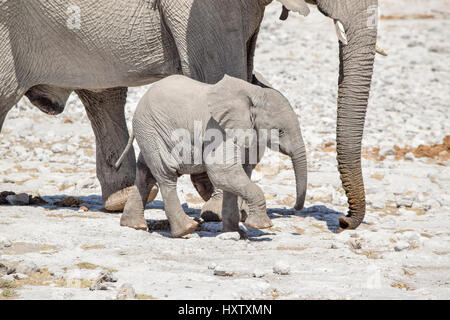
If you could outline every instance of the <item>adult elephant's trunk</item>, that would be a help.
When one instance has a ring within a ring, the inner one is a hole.
[[[300,139],[298,142],[300,143],[299,148],[295,151],[291,157],[294,169],[295,176],[296,182],[296,197],[295,210],[301,210],[304,206],[305,199],[306,195],[307,185],[307,163],[305,145],[304,145],[302,136],[300,134]]]
[[[376,25],[370,24],[376,22],[377,18],[370,9],[370,7],[365,6],[358,12],[351,10],[346,14],[341,15],[339,20],[345,30],[347,44],[340,42],[340,65],[337,118],[337,154],[338,166],[343,187],[348,198],[349,212],[347,216],[339,219],[340,229],[355,229],[362,223],[365,213],[366,204],[364,186],[361,167],[361,145],[372,76],[376,46],[376,38],[377,34]],[[368,5],[374,1],[361,1]]]

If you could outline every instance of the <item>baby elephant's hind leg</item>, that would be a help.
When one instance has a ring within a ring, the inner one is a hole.
[[[150,192],[155,185],[156,181],[144,160],[142,155],[140,153],[138,160],[135,184],[132,188],[132,191],[127,201],[119,225],[133,228],[139,230],[147,230],[147,223],[144,217],[144,209]]]

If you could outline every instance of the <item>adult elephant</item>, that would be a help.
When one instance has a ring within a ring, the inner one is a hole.
[[[118,172],[113,165],[127,144],[128,134],[123,110],[128,87],[151,83],[172,74],[182,74],[207,83],[216,83],[225,73],[251,82],[256,41],[265,7],[273,0],[118,0],[113,2],[104,0],[0,0],[0,129],[9,110],[25,95],[44,112],[55,114],[62,112],[71,92],[75,91],[83,102],[95,133],[97,149],[97,174],[101,184],[103,201],[106,209],[122,208],[135,178],[135,157],[133,152],[129,153]],[[340,219],[340,228],[355,228],[362,222],[365,212],[365,196],[360,162],[361,142],[373,68],[377,32],[374,25],[373,8],[377,8],[377,0],[306,0],[316,5],[323,14],[335,20],[340,28],[340,65],[337,132],[337,152],[341,179],[349,200],[349,215]],[[289,9],[306,15],[309,10],[304,0],[278,0],[284,4],[282,18],[286,18]],[[211,197],[211,186],[206,176],[192,176],[194,184],[204,199]],[[205,205],[216,209],[221,206],[221,197],[214,197]]]

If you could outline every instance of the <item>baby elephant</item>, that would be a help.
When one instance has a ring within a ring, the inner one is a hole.
[[[250,180],[251,172],[259,161],[265,147],[267,146],[291,157],[295,171],[297,196],[295,208],[299,210],[303,208],[307,183],[307,170],[305,148],[297,116],[287,100],[276,90],[251,84],[239,79],[226,76],[215,85],[205,84],[183,76],[176,75],[168,77],[154,84],[139,102],[133,120],[133,133],[125,150],[115,166],[118,167],[129,149],[135,137],[141,150],[138,161],[135,185],[125,207],[121,220],[121,225],[146,230],[147,226],[144,216],[144,208],[151,188],[158,182],[163,199],[166,214],[170,224],[173,237],[180,237],[194,231],[198,224],[184,213],[177,194],[176,186],[178,177],[183,174],[197,174],[206,172],[215,188],[224,190],[222,210],[223,231],[239,231],[239,221],[238,196],[247,202],[249,213],[244,222],[249,227],[260,229],[271,227],[272,224],[266,212],[266,203],[264,195],[260,188]]]

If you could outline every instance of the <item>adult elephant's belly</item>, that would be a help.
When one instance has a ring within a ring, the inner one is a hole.
[[[33,74],[31,86],[41,84],[52,85],[75,89],[102,89],[123,86],[136,86],[150,83],[169,75],[180,73],[181,68],[177,50],[172,38],[162,26],[158,10],[143,7],[144,2],[137,2],[119,1],[107,6],[91,1],[87,1],[80,4],[81,19],[79,25],[69,27],[64,17],[56,16],[48,17],[50,9],[41,4],[36,15],[43,17],[34,22],[27,28],[33,43],[29,43],[32,53],[21,56],[21,64],[28,66]],[[36,57],[40,57],[44,61],[37,63]]]
[[[177,74],[181,72],[180,62],[175,50],[170,52],[170,47],[163,48],[161,43],[143,43],[118,39],[107,43],[96,44],[88,48],[80,46],[63,55],[59,55],[59,59],[55,60],[52,66],[53,72],[48,74],[53,79],[47,79],[44,83],[62,86],[75,89],[102,89],[121,86],[128,87],[147,84],[173,74]]]

